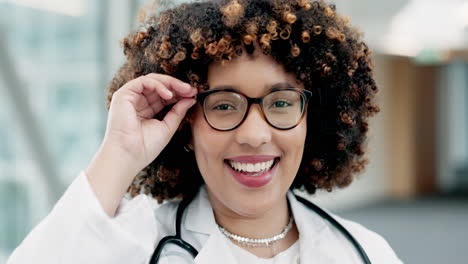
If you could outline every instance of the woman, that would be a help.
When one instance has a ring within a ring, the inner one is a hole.
[[[349,185],[354,177],[366,164],[363,148],[368,128],[367,118],[378,111],[373,98],[378,89],[372,77],[370,53],[357,31],[348,25],[348,20],[335,12],[335,6],[320,1],[300,0],[231,0],[227,1],[206,1],[181,5],[145,19],[145,28],[128,36],[123,43],[127,60],[111,82],[108,99],[109,115],[103,143],[89,166],[75,180],[51,212],[28,236],[12,255],[8,263],[180,263],[191,263],[193,254],[195,263],[356,263],[362,263],[363,254],[336,226],[341,224],[361,246],[367,257],[374,263],[401,263],[385,240],[378,235],[353,222],[334,216],[338,224],[329,221],[291,192],[295,189],[301,189],[311,194],[321,188],[328,190]],[[167,237],[179,232],[188,245],[165,244]],[[134,198],[123,198],[126,192]]]

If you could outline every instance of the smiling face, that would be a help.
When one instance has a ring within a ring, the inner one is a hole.
[[[306,133],[306,115],[297,126],[289,130],[279,130],[269,125],[262,115],[260,106],[256,103],[251,106],[243,123],[234,130],[226,131],[219,131],[214,129],[208,124],[203,115],[202,105],[197,104],[192,125],[193,145],[198,167],[206,184],[211,202],[227,208],[237,215],[252,216],[262,213],[273,208],[286,194],[296,175],[302,158]],[[220,87],[231,86],[247,96],[252,97],[262,97],[273,87],[279,84],[288,83],[295,88],[304,89],[303,85],[297,82],[294,75],[285,72],[281,65],[276,62],[272,57],[264,55],[256,49],[253,60],[244,51],[243,55],[223,65],[216,63],[210,65],[208,72],[208,83],[211,90]],[[241,173],[231,168],[229,164],[243,171],[256,171],[265,168],[269,171],[252,177],[252,173]],[[269,170],[271,163],[274,159],[273,168]],[[258,163],[257,167],[247,164]]]

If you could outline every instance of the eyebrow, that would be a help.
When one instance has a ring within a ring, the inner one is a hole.
[[[282,83],[277,83],[270,86],[266,85],[265,84],[264,88],[266,91],[270,91],[277,88],[287,88],[296,87],[287,82],[280,82]],[[213,87],[213,89],[225,90],[226,89],[231,89],[239,91],[239,86],[227,85],[221,85],[219,86]]]

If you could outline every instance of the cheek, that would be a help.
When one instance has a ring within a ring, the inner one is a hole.
[[[229,140],[225,133],[212,129],[209,125],[205,120],[202,112],[197,109],[194,115],[192,126],[193,141],[197,162],[200,170],[204,170],[208,170],[208,168],[213,168],[213,166],[223,166],[222,159],[224,154],[228,146]],[[204,173],[202,171],[202,176]]]
[[[199,105],[197,105],[197,106],[193,113],[192,118],[192,129],[193,141],[195,146],[199,145],[203,145],[206,140],[206,135],[211,132],[210,131],[210,130],[207,123],[205,122],[203,114]]]
[[[307,125],[304,119],[298,126],[291,130],[287,131],[282,131],[276,141],[279,145],[286,155],[285,164],[286,162],[284,169],[287,170],[283,172],[289,175],[296,175],[297,170],[301,162],[304,151],[304,146],[305,140],[307,133]]]
[[[204,120],[203,114],[197,109],[194,115],[192,127],[192,131],[194,147],[197,158],[201,156],[200,153],[204,153],[209,149],[207,145],[211,144],[210,143],[209,137],[210,131],[209,127],[207,127],[207,125]]]

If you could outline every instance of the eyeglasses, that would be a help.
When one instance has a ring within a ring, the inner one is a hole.
[[[262,111],[263,117],[272,127],[282,130],[286,130],[291,129],[298,125],[304,116],[305,109],[307,109],[307,104],[312,95],[311,91],[295,88],[274,88],[262,97],[256,98],[251,98],[240,92],[234,89],[216,89],[210,90],[197,94],[197,100],[202,105],[205,119],[213,129],[221,131],[227,131],[235,129],[243,123],[252,104],[259,104]]]

